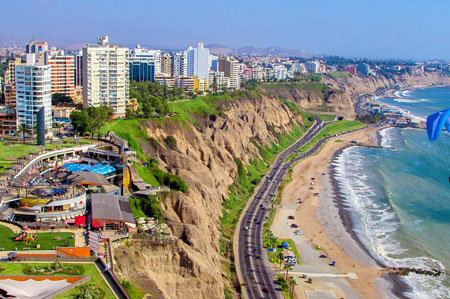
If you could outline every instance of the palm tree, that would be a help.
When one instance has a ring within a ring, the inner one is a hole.
[[[290,276],[292,277],[289,277],[289,293],[291,294],[291,298],[293,298],[294,288],[296,284],[297,286],[297,283],[294,277]]]
[[[293,269],[292,268],[292,265],[288,263],[287,264],[286,263],[284,268],[286,271],[286,279],[287,281],[289,270]]]
[[[24,123],[20,123],[17,129],[17,131],[20,135],[21,133],[23,137],[23,142],[25,145],[26,141],[26,132],[27,134],[29,130],[28,129],[27,125]]]
[[[279,274],[281,273],[282,265],[283,260],[284,262],[284,256],[282,252],[278,252],[276,256],[279,262],[280,266]]]

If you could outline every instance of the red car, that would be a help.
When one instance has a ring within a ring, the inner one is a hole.
[[[288,216],[288,219],[294,220],[296,218],[292,215]]]
[[[291,224],[291,228],[298,228],[298,225],[294,223],[295,224]]]
[[[268,287],[266,286],[265,285],[262,289],[263,292],[267,293],[268,291]]]

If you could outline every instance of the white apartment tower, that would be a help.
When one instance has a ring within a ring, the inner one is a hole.
[[[52,86],[51,82],[52,80],[51,65],[44,65],[42,59],[37,63],[35,54],[27,54],[26,59],[26,63],[18,63],[15,67],[16,89],[16,99],[17,105],[16,109],[17,119],[17,125],[24,124],[30,129],[33,129],[37,127],[37,115],[39,110],[44,106],[45,129],[50,130],[52,127],[52,106],[51,102]]]
[[[187,51],[183,51],[183,52],[174,53],[173,56],[173,61],[172,72],[174,77],[181,76],[186,77],[187,75]]]
[[[197,48],[188,47],[187,52],[187,76],[195,76],[201,79],[208,79],[209,73],[209,49],[203,47],[203,43],[198,43]]]
[[[107,105],[113,108],[114,117],[121,117],[125,116],[126,107],[129,97],[129,49],[125,47],[109,45],[107,36],[98,38],[98,44],[90,44],[83,48],[83,107]]]

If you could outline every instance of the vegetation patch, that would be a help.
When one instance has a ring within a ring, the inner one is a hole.
[[[328,125],[321,130],[320,133],[315,136],[312,140],[302,147],[300,148],[300,152],[305,152],[312,148],[316,144],[323,138],[347,132],[365,127],[366,125],[358,121],[354,120],[340,120],[342,121],[335,122]]]
[[[330,72],[329,75],[335,78],[346,78],[351,77],[351,74],[347,72],[340,72],[336,71],[338,72]]]
[[[96,285],[92,284],[85,284],[80,287],[78,292],[74,297],[77,299],[101,299],[105,298],[106,294],[106,292],[101,288]]]
[[[157,196],[148,195],[148,197],[144,197],[140,198],[136,197],[131,197],[129,200],[133,216],[136,218],[145,217],[143,218],[149,217],[153,217],[156,219],[161,220],[163,215],[163,211],[161,207],[161,199]]]
[[[123,287],[124,287],[128,294],[132,299],[142,299],[145,295],[147,292],[135,286],[128,280],[124,280],[126,279],[122,280],[121,279],[121,283]]]
[[[69,264],[61,264],[57,259],[54,263],[47,266],[28,266],[23,269],[23,273],[27,275],[52,275],[56,274],[77,275],[83,275],[85,271],[85,268],[79,265]]]

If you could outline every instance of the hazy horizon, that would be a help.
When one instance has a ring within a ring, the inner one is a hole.
[[[447,14],[450,9],[450,3],[443,1],[424,2],[399,0],[395,2],[384,0],[361,3],[356,0],[335,1],[323,0],[319,3],[307,1],[267,1],[263,3],[252,0],[241,2],[234,0],[219,2],[198,1],[194,4],[181,1],[162,2],[140,0],[136,1],[98,1],[24,0],[15,2],[9,1],[2,5],[3,11],[16,12],[4,14],[0,32],[1,44],[8,39],[24,42],[32,38],[49,41],[50,45],[63,46],[96,42],[97,35],[109,35],[111,43],[130,46],[139,44],[168,49],[180,49],[200,42],[223,45],[232,48],[250,46],[261,48],[273,46],[302,51],[309,53],[375,59],[397,59],[426,60],[437,59],[450,60],[450,33],[447,29],[450,24]]]

